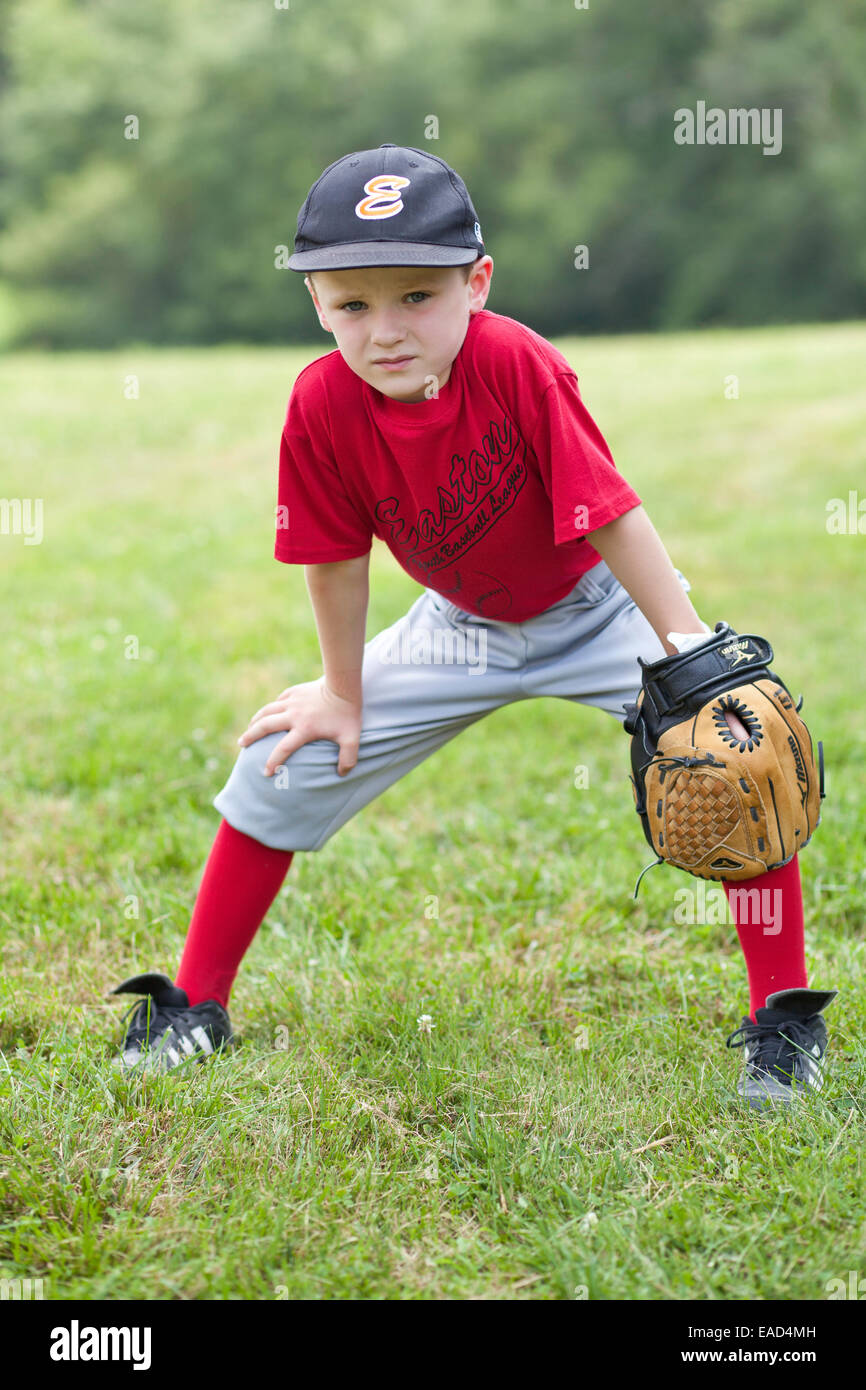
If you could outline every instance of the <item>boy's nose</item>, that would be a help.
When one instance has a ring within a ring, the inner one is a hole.
[[[388,348],[400,342],[405,336],[405,329],[399,318],[392,316],[383,316],[376,319],[371,336],[371,341],[374,346]]]

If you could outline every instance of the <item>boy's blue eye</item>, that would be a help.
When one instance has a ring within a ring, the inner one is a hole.
[[[353,313],[367,307],[365,301],[355,300],[342,304],[339,308]],[[415,303],[422,302],[430,297],[429,292],[419,291],[410,292],[404,297],[408,300]]]

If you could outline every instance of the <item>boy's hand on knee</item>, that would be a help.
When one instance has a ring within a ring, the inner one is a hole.
[[[253,715],[247,729],[237,741],[244,747],[268,734],[284,729],[289,732],[272,750],[263,769],[265,775],[270,776],[296,749],[309,742],[324,739],[337,743],[339,747],[338,773],[342,776],[349,772],[357,762],[362,720],[362,705],[338,695],[327,687],[323,676],[319,680],[289,687],[274,701],[264,706]]]

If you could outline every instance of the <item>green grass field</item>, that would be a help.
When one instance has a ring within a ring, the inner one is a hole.
[[[632,901],[633,881],[650,856],[631,803],[625,734],[604,714],[548,699],[502,710],[462,736],[358,817],[317,854],[299,856],[240,973],[231,1016],[244,1042],[231,1057],[179,1078],[117,1078],[109,1067],[121,1033],[113,984],[140,969],[175,970],[196,888],[219,819],[210,802],[225,780],[250,713],[285,686],[320,674],[318,647],[301,571],[272,560],[278,436],[294,374],[316,351],[237,349],[8,357],[2,365],[2,495],[44,499],[43,543],[0,534],[3,717],[0,866],[0,1277],[42,1279],[47,1299],[824,1299],[827,1280],[866,1270],[864,1179],[864,625],[866,536],[827,533],[827,500],[863,488],[865,325],[562,342],[621,469],[641,494],[704,618],[767,634],[829,764],[823,825],[802,857],[811,983],[842,990],[830,1011],[829,1084],[795,1115],[755,1116],[731,1101],[743,1054],[723,1047],[747,1007],[745,972],[732,926],[676,924],[675,893],[692,880],[657,868]],[[419,591],[378,543],[374,553],[369,633],[399,617]],[[139,378],[140,399],[123,395],[129,375]],[[588,767],[589,787],[575,788],[575,766]]]

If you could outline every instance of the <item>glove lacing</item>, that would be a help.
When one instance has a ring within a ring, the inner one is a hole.
[[[699,757],[692,757],[685,755],[663,755],[656,754],[640,767],[639,771],[644,772],[650,765],[655,764],[663,773],[677,768],[692,768],[702,766],[727,767],[724,761],[717,759],[711,752]]]

